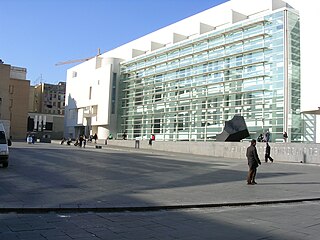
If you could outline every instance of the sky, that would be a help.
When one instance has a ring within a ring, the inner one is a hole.
[[[71,60],[88,58],[96,55],[99,49],[103,53],[178,21],[225,2],[227,0],[0,0],[0,14],[1,18],[0,33],[0,57],[5,63],[14,66],[27,68],[27,79],[31,81],[31,86],[40,83],[57,83],[66,80],[66,70],[76,64],[67,64],[56,66],[56,63]]]

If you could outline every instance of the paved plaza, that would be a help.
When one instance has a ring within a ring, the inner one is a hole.
[[[247,163],[245,157],[241,160],[216,158],[136,149],[114,148],[107,146],[97,149],[92,145],[88,145],[85,149],[66,145],[38,143],[34,145],[18,142],[12,145],[9,168],[0,170],[0,223],[0,239],[317,239],[319,232],[320,189],[319,166],[315,165],[287,163],[277,163],[277,156],[273,156],[276,163],[264,163],[259,167],[257,177],[258,185],[246,185]]]

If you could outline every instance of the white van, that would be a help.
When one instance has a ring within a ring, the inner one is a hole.
[[[8,137],[6,135],[5,129],[2,123],[0,123],[0,164],[2,164],[4,168],[7,168],[8,166],[9,151],[8,146],[11,146],[11,140],[6,138]]]

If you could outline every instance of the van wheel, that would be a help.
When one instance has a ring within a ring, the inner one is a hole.
[[[8,162],[4,162],[6,163],[3,163],[3,168],[7,168],[8,166]]]

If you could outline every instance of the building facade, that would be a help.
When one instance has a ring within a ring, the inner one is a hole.
[[[0,119],[6,120],[10,120],[10,112],[9,103],[10,105],[9,96],[9,92],[10,74],[11,66],[6,64],[0,63]]]
[[[117,137],[126,132],[130,140],[139,137],[148,138],[154,133],[157,140],[180,141],[201,141],[214,140],[216,135],[222,132],[225,121],[230,120],[236,114],[244,117],[252,139],[268,130],[271,134],[273,141],[282,141],[282,135],[284,131],[288,132],[290,141],[303,141],[303,121],[300,114],[301,103],[300,70],[300,21],[298,12],[283,1],[261,1],[261,5],[253,4],[244,8],[243,1],[233,0],[193,16],[143,37],[81,64],[68,71],[67,84],[68,99],[73,101],[67,103],[66,129],[70,132],[77,128],[91,128],[96,123],[95,132],[103,125],[104,129],[102,139],[110,133]],[[78,86],[84,82],[96,82],[107,85],[107,88],[99,88],[98,99],[104,99],[96,110],[94,115],[86,115],[85,111],[93,106],[88,98],[93,90],[92,83],[83,88],[82,96],[86,96],[80,99]],[[97,76],[100,71],[96,66],[111,70]],[[103,63],[108,61],[113,57],[118,60],[108,65]],[[105,118],[105,122],[94,122],[92,116],[98,119]]]
[[[66,83],[64,82],[58,82],[60,83],[56,84],[41,83],[35,86],[32,86],[30,92],[34,96],[33,99],[32,97],[33,101],[31,104],[31,108],[32,106],[31,112],[35,112],[51,114],[64,115],[65,107],[65,99]]]
[[[37,138],[41,139],[45,138],[54,139],[61,139],[64,134],[64,120],[65,104],[65,100],[66,82],[60,82],[56,84],[41,83],[35,86],[31,86],[29,91],[30,97],[29,104],[28,123],[27,130],[29,134],[34,134]]]
[[[30,81],[26,80],[26,76],[27,70],[24,68],[16,67],[6,64],[0,63],[0,119],[5,120],[10,122],[10,135],[13,140],[20,139],[24,139],[26,134],[27,122],[26,122],[28,110],[29,92]]]
[[[97,134],[99,139],[106,139],[110,133],[115,134],[117,131],[117,124],[118,102],[119,102],[117,90],[118,90],[119,81],[120,65],[121,59],[98,56],[91,60],[83,63],[82,62],[81,67],[75,67],[69,70],[67,74],[66,103],[65,126],[65,137],[76,138],[80,135],[84,135],[88,136]]]

